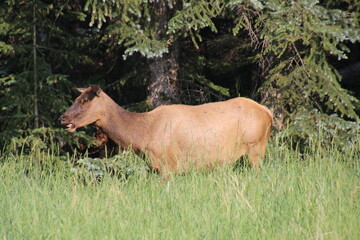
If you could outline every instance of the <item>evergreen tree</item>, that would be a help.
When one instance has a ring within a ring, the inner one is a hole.
[[[359,4],[354,1],[344,1],[345,10],[335,9],[325,7],[316,0],[283,1],[275,0],[263,1],[253,0],[243,1],[233,0],[229,2],[233,10],[237,12],[237,25],[234,29],[235,36],[239,31],[246,30],[251,41],[258,54],[257,59],[261,73],[259,77],[263,81],[260,91],[266,105],[271,106],[276,115],[279,126],[283,125],[287,119],[291,119],[291,130],[287,133],[305,138],[322,130],[331,138],[336,131],[342,131],[344,135],[355,137],[359,132],[359,117],[355,110],[358,100],[340,86],[341,77],[336,70],[329,62],[329,57],[334,56],[339,59],[346,59],[349,50],[345,43],[354,43],[360,40],[359,15]],[[344,117],[355,122],[343,121]]]
[[[59,113],[66,108],[66,103],[70,100],[71,86],[68,76],[69,71],[80,57],[74,50],[79,48],[79,39],[68,30],[69,26],[74,20],[78,21],[84,18],[83,14],[73,11],[66,1],[53,3],[39,0],[31,1],[13,1],[9,0],[0,2],[0,113],[0,142],[6,141],[26,130],[45,126],[50,127],[56,125]],[[61,25],[64,21],[68,24]]]

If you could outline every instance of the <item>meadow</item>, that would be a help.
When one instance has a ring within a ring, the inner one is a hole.
[[[128,175],[116,174],[116,170],[104,172],[101,178],[97,177],[85,167],[74,169],[74,160],[71,156],[59,157],[56,151],[44,151],[34,149],[26,154],[22,152],[1,155],[0,164],[0,238],[5,239],[360,239],[360,161],[359,142],[348,145],[345,151],[331,144],[324,146],[320,140],[311,140],[311,146],[300,150],[289,146],[293,145],[278,138],[273,138],[268,149],[265,162],[259,172],[240,165],[221,167],[211,172],[201,171],[173,177],[166,181],[155,173],[147,171],[145,163],[130,153],[116,161],[126,161],[129,166],[137,166]]]

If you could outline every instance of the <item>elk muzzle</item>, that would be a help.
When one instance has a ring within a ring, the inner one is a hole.
[[[70,132],[74,132],[75,131],[77,127],[76,128],[76,124],[69,122],[67,115],[63,114],[64,115],[61,115],[59,119],[61,124],[64,125],[68,126],[67,127],[66,131]]]

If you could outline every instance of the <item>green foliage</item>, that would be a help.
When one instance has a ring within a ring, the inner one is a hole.
[[[24,130],[19,129],[11,138],[7,139],[7,141],[4,145],[4,149],[0,149],[6,155],[14,153],[25,154],[30,154],[35,151],[44,152],[55,152],[59,155],[65,155],[69,152],[76,154],[76,152],[80,154],[90,147],[96,147],[98,143],[96,141],[94,137],[90,136],[86,132],[82,131],[78,131],[72,134],[69,133],[62,129],[45,127],[40,128]]]
[[[342,119],[330,114],[335,113],[356,121],[351,125],[358,126],[359,117],[355,110],[358,100],[340,86],[341,78],[335,69],[329,64],[329,57],[334,56],[339,59],[346,59],[349,50],[345,44],[360,41],[360,28],[357,19],[358,15],[351,6],[344,10],[327,8],[315,0],[287,1],[231,1],[232,7],[238,11],[237,25],[234,29],[234,34],[238,34],[241,29],[245,29],[249,34],[254,45],[259,48],[258,61],[262,68],[267,74],[259,91],[270,93],[275,101],[271,104],[274,111],[281,113],[283,118],[298,119],[306,112],[308,116],[315,112],[320,113],[305,118],[308,122],[303,125],[314,126],[320,123],[338,128],[348,128]],[[294,128],[294,135],[305,136],[304,128]],[[333,123],[337,118],[337,124]],[[259,16],[254,19],[254,15]],[[270,70],[265,71],[266,67]]]
[[[199,30],[209,27],[213,32],[217,32],[217,28],[213,22],[212,19],[220,15],[225,7],[224,1],[218,0],[212,0],[210,1],[183,1],[183,9],[179,11],[169,20],[167,34],[178,35],[185,37],[190,37],[192,41],[196,48],[199,48],[197,41],[202,41],[202,37],[199,33]]]
[[[124,58],[131,55],[135,52],[138,52],[145,56],[151,57],[160,56],[164,53],[168,52],[166,41],[163,41],[155,39],[155,30],[153,24],[157,24],[152,21],[152,17],[156,16],[155,10],[152,10],[150,5],[155,4],[155,3],[140,0],[134,1],[102,1],[90,0],[86,2],[85,10],[91,13],[90,27],[97,21],[99,29],[107,21],[106,17],[115,22],[110,26],[109,36],[115,36],[118,44],[123,44],[127,49],[124,55]],[[169,1],[170,4],[173,1]]]
[[[294,1],[264,0],[184,0],[158,1],[154,0],[100,1],[95,0],[79,1],[25,1],[7,0],[0,3],[0,145],[19,139],[19,145],[27,137],[34,137],[33,145],[41,136],[35,129],[35,106],[37,102],[39,112],[40,132],[52,131],[59,127],[58,118],[75,97],[71,93],[71,87],[84,87],[90,83],[99,84],[120,104],[133,106],[137,110],[149,110],[148,104],[137,103],[145,100],[150,73],[147,69],[148,59],[162,56],[179,46],[179,79],[182,91],[180,95],[185,103],[194,104],[238,96],[247,96],[261,100],[274,111],[277,120],[290,126],[287,136],[295,136],[303,142],[317,134],[319,128],[323,129],[324,139],[329,142],[336,141],[338,146],[354,141],[359,131],[359,101],[353,96],[353,92],[344,89],[335,65],[348,56],[350,47],[360,41],[360,2],[353,0],[334,1],[298,0]],[[34,48],[37,54],[37,66],[34,66]],[[37,39],[34,46],[34,26]],[[37,72],[37,87],[34,77]]]
[[[109,35],[116,37],[118,43],[126,47],[124,58],[138,52],[143,56],[148,58],[161,57],[165,53],[169,53],[169,46],[180,36],[190,36],[197,47],[197,39],[201,41],[201,37],[198,33],[201,28],[210,27],[213,31],[217,31],[215,25],[212,21],[212,18],[219,16],[224,6],[223,1],[217,0],[200,0],[180,1],[176,0],[166,1],[145,1],[141,0],[131,1],[106,1],[88,0],[85,6],[85,10],[91,13],[91,19],[90,26],[97,22],[99,29],[108,19],[113,22],[110,27]],[[165,14],[169,15],[166,20],[161,20],[161,16]]]
[[[0,146],[14,136],[22,138],[24,132],[29,132],[36,126],[35,122],[36,114],[34,108],[38,107],[40,126],[49,127],[56,126],[60,112],[64,111],[71,97],[71,87],[73,86],[69,80],[69,72],[79,60],[80,54],[75,51],[79,49],[80,43],[79,38],[67,30],[61,22],[71,20],[81,21],[85,15],[72,12],[69,5],[61,2],[50,3],[39,1],[8,1],[0,3],[0,59],[0,110],[1,114],[0,121]],[[34,66],[34,57],[38,63]],[[36,43],[34,37],[35,30]]]
[[[315,109],[310,112],[306,111],[301,114],[297,114],[289,128],[282,132],[281,135],[290,139],[296,139],[299,145],[305,145],[307,146],[311,144],[311,140],[315,139],[319,139],[320,145],[333,145],[337,147],[342,151],[348,151],[352,146],[357,145],[360,149],[359,135],[360,137],[360,126],[357,122],[347,121],[339,117],[335,114],[329,115],[322,113]]]
[[[124,151],[120,154],[109,158],[99,159],[101,158],[92,158],[88,157],[82,158],[76,161],[75,167],[71,169],[74,174],[80,177],[84,177],[89,176],[91,180],[95,179],[99,180],[106,175],[111,174],[109,175],[124,179],[130,176],[136,176],[140,174],[146,174],[146,172],[150,171],[149,167],[144,163],[146,162],[130,150],[128,151]]]

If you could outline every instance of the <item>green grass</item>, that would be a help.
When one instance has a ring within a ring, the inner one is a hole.
[[[360,239],[360,156],[358,146],[350,146],[346,152],[340,152],[334,147],[321,147],[315,140],[313,147],[302,154],[288,149],[288,145],[277,140],[273,140],[267,154],[267,160],[260,171],[243,168],[224,167],[211,172],[197,172],[174,177],[167,182],[157,175],[143,171],[138,171],[127,179],[105,174],[100,183],[84,172],[73,173],[71,159],[61,160],[54,154],[35,151],[27,155],[5,155],[0,160],[0,237],[4,239]]]

